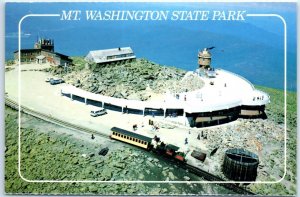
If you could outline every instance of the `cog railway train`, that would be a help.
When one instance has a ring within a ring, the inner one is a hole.
[[[150,138],[146,136],[141,135],[116,127],[112,127],[114,128],[111,128],[112,133],[110,136],[110,138],[134,145],[141,148],[148,150],[150,150],[164,156],[171,157],[181,162],[185,162],[185,155],[184,153],[179,151],[179,147],[176,146],[171,144],[165,144],[164,142],[160,141],[160,137],[154,136],[154,138]]]
[[[184,164],[188,166],[192,165],[185,159],[186,155],[184,152],[180,151],[180,148],[174,145],[170,144],[166,144],[161,141],[159,137],[155,136],[152,138],[122,129],[117,127],[111,128],[112,133],[110,137],[112,139],[118,140],[145,149],[166,157]],[[259,159],[257,155],[251,152],[244,149],[236,148],[234,149],[228,149],[225,153],[224,158],[224,162],[222,166],[224,175],[229,179],[237,181],[255,181],[257,174],[257,170],[259,162]],[[191,154],[192,157],[203,162],[206,158],[206,154],[195,150]],[[212,157],[217,150],[217,149],[214,149],[210,154]],[[214,176],[213,180],[223,180],[219,178]],[[213,176],[210,173],[209,177]],[[192,166],[196,168],[196,166]]]

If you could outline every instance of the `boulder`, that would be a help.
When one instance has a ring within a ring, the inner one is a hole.
[[[140,100],[140,95],[137,93],[132,93],[134,94],[130,94],[127,98],[127,99],[132,100]]]
[[[185,179],[183,180],[189,181],[190,179],[190,177],[186,176],[182,177]]]
[[[171,172],[170,173],[169,171],[168,176],[171,180],[174,180],[175,178],[174,174]]]
[[[145,178],[143,174],[139,174],[138,179],[140,180],[144,180],[144,178]]]
[[[147,160],[151,162],[154,160],[152,157],[149,157]]]

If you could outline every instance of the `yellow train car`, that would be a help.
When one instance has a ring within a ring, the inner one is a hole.
[[[110,137],[117,140],[122,141],[126,143],[134,145],[148,150],[152,147],[151,144],[152,138],[151,138],[128,131],[117,127],[112,127],[114,128],[111,128],[112,133]]]

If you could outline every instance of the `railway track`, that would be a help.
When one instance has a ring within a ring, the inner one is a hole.
[[[21,112],[28,114],[40,119],[56,124],[70,129],[82,131],[92,134],[93,134],[107,138],[110,136],[100,133],[95,130],[90,129],[85,127],[76,125],[59,119],[51,116],[51,115],[44,114],[33,110],[27,107],[23,106],[21,106]],[[18,103],[8,98],[5,98],[5,105],[6,105],[18,111],[19,107]]]
[[[168,162],[172,161],[174,165],[176,165],[181,168],[189,171],[189,172],[194,174],[205,179],[205,180],[210,181],[224,182],[227,181],[223,179],[208,172],[195,167],[185,163],[181,163],[177,161],[171,159],[161,155],[158,155],[156,154],[159,158]],[[243,188],[238,185],[230,183],[215,183],[217,184],[237,193],[237,194],[241,194],[249,196],[251,195],[255,195],[256,194]]]
[[[80,126],[64,121],[46,114],[41,113],[24,106],[21,106],[21,112],[28,114],[40,119],[65,127],[70,129],[77,130],[100,136],[105,138],[109,138],[109,136],[88,128]],[[212,181],[226,181],[219,177],[202,170],[190,165],[186,164],[180,163],[173,161],[174,164],[184,169],[186,169],[190,172],[205,179],[205,180]],[[255,195],[255,194],[237,185],[229,183],[216,183],[239,194],[248,195]],[[5,105],[6,105],[16,110],[19,110],[19,106],[18,103],[6,97],[5,100]],[[155,154],[161,159],[163,159],[169,162],[170,162],[170,159],[160,155]]]
[[[218,182],[226,181],[219,177],[211,174],[203,170],[197,168],[193,166],[186,164],[186,169],[187,169],[194,174],[195,174],[204,178],[209,181],[220,181]],[[218,185],[220,185],[235,192],[239,194],[248,195],[255,195],[255,193],[249,191],[237,185],[230,183],[218,183]]]

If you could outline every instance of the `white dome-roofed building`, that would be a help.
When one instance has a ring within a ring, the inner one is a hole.
[[[126,113],[155,116],[162,116],[183,125],[194,127],[203,127],[222,124],[233,121],[241,117],[248,118],[265,118],[265,106],[270,102],[270,98],[268,94],[259,90],[255,89],[251,82],[239,75],[222,69],[204,68],[205,73],[212,71],[216,74],[212,75],[200,75],[191,71],[186,73],[187,84],[193,78],[197,78],[201,84],[190,90],[180,91],[180,89],[174,92],[169,91],[166,95],[155,101],[144,101],[121,99],[93,93],[74,87],[65,89],[62,89],[61,93],[75,100],[83,101],[87,104],[99,106],[111,110]],[[208,50],[214,47],[205,49],[199,53],[199,57],[203,66],[209,66],[211,55]],[[184,80],[179,83],[185,83]],[[202,68],[197,70],[203,70]]]

